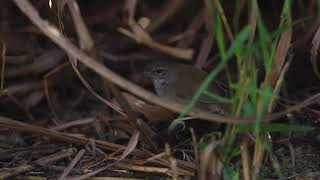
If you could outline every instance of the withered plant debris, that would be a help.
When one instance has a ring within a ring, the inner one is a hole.
[[[223,155],[219,150],[221,144],[227,143],[222,140],[228,124],[256,123],[256,119],[248,116],[228,116],[212,113],[202,109],[194,108],[183,117],[184,124],[176,126],[172,132],[168,130],[169,125],[177,118],[186,105],[156,96],[153,81],[144,74],[145,67],[152,61],[173,61],[190,65],[209,73],[218,66],[221,59],[216,24],[223,26],[225,45],[230,46],[244,25],[250,24],[251,32],[246,43],[257,44],[258,35],[259,17],[264,21],[267,31],[278,33],[279,37],[277,45],[270,44],[269,50],[274,48],[270,84],[264,84],[263,78],[266,74],[262,67],[264,63],[257,64],[256,70],[259,87],[270,86],[277,97],[268,106],[267,115],[260,120],[267,122],[274,121],[315,127],[313,131],[305,133],[285,132],[270,133],[270,147],[259,162],[252,162],[251,156],[256,138],[253,133],[248,132],[234,138],[238,151],[232,152],[238,156],[229,161],[242,179],[276,178],[280,175],[274,171],[274,163],[280,165],[281,174],[285,178],[298,179],[302,177],[320,178],[320,142],[319,127],[320,117],[319,102],[320,90],[319,55],[320,35],[319,2],[315,0],[306,1],[298,0],[292,2],[290,13],[285,20],[281,19],[284,1],[206,0],[202,1],[168,0],[161,1],[131,0],[118,1],[112,0],[49,0],[45,1],[25,0],[0,0],[0,179],[43,177],[51,179],[83,179],[94,176],[98,177],[117,177],[143,179],[163,179],[169,177],[173,179],[216,179],[227,178]],[[237,67],[241,63],[232,58],[229,63],[217,76],[217,80],[231,100],[233,90],[229,83],[236,87],[239,73]],[[245,58],[248,63],[263,55],[253,53]],[[286,29],[277,29],[279,24],[289,25]],[[250,174],[250,167],[256,175]],[[221,14],[221,19],[216,18],[217,14]]]

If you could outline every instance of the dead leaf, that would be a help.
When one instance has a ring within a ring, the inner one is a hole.
[[[287,31],[282,33],[278,44],[277,51],[275,57],[273,61],[272,68],[272,79],[271,83],[273,87],[275,86],[284,63],[289,50],[290,44],[291,46],[292,32],[292,28],[289,28]]]
[[[215,149],[221,142],[217,141],[214,139],[212,139],[210,143],[201,151],[200,156],[200,170],[198,178],[203,180],[210,179],[220,179],[223,166],[220,160],[216,158],[216,157],[213,153],[213,152]]]
[[[128,156],[136,147],[138,143],[140,135],[140,132],[139,131],[135,131],[135,132],[132,136],[128,144],[128,145],[124,151],[121,156],[118,160],[119,161],[120,161]]]

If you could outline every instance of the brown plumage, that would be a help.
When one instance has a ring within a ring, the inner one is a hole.
[[[151,63],[147,66],[145,70],[145,74],[152,79],[156,93],[161,97],[168,98],[172,100],[183,102],[185,103],[191,100],[191,99],[200,86],[203,80],[206,78],[207,74],[206,72],[196,68],[193,66],[179,63],[164,61],[159,61]],[[226,104],[221,103],[216,100],[204,95],[201,96],[197,106],[203,108],[207,108],[214,111],[225,111],[226,107],[225,108]],[[208,88],[208,91],[220,96],[226,96],[225,89],[216,81],[212,82]],[[216,112],[219,113],[226,113],[224,112]]]

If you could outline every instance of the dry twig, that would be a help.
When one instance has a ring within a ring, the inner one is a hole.
[[[69,157],[76,152],[74,148],[68,148],[70,149],[63,150],[57,153],[55,153],[45,157],[43,157],[33,162],[35,163],[35,164],[44,166],[50,163],[64,159]],[[20,174],[31,170],[35,168],[35,166],[30,164],[25,164],[27,165],[22,165],[16,168],[12,169],[12,171],[4,172],[5,173],[0,173],[0,179],[5,179],[11,177],[16,176]]]
[[[73,159],[70,164],[64,171],[58,179],[58,180],[62,180],[66,178],[64,177],[68,177],[67,176],[71,171],[73,168],[77,163],[83,156],[86,151],[83,149],[81,149]]]

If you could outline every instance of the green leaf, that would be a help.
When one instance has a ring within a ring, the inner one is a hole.
[[[294,125],[275,123],[261,123],[260,126],[260,131],[261,133],[276,132],[304,132],[311,131],[315,128],[314,127],[298,125]],[[255,124],[242,124],[238,125],[238,131],[241,133],[252,132],[255,130],[256,126]]]
[[[239,169],[238,171],[234,170],[230,167],[226,165],[224,167],[224,176],[226,177],[223,177],[227,180],[239,180]]]
[[[213,93],[206,91],[205,90],[204,94],[213,99],[219,101],[217,102],[226,103],[231,103],[231,100],[222,96],[217,95]]]

